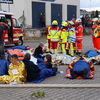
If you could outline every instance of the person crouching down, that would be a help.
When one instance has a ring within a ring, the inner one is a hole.
[[[0,76],[0,81],[2,81],[2,82],[7,84],[12,83],[22,83],[26,81],[26,76],[27,76],[24,63],[22,61],[18,61],[18,56],[15,54],[11,56],[11,64],[9,65],[8,74],[9,75],[6,75]]]
[[[67,78],[74,79],[90,79],[94,77],[94,65],[91,63],[86,62],[83,58],[78,59],[80,60],[74,62],[69,65],[66,71],[67,71],[67,74],[65,75]]]

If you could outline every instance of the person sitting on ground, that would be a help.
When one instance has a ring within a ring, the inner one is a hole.
[[[9,66],[8,73],[8,75],[6,75],[0,76],[0,81],[2,81],[2,82],[7,84],[12,83],[16,83],[14,84],[21,83],[22,83],[26,81],[26,76],[27,76],[24,63],[22,61],[18,61],[18,56],[15,54],[11,56],[11,62]]]
[[[0,50],[0,76],[7,75],[8,73],[9,64],[7,60],[3,59],[1,54],[2,50]]]
[[[42,58],[43,52],[43,45],[44,47],[43,43],[38,44],[40,45],[35,49],[33,56],[34,54],[34,57],[38,58]]]
[[[27,79],[28,83],[30,81],[38,80],[39,78],[40,69],[36,66],[38,65],[35,65],[31,60],[30,62],[31,55],[28,53],[26,53],[24,57],[24,60],[23,61],[25,65],[27,72]]]
[[[44,59],[44,62],[46,66],[48,69],[52,69],[53,73],[53,75],[56,75],[56,73],[58,69],[56,64],[55,63],[53,67],[52,60],[52,58],[50,54],[47,54]]]
[[[86,62],[84,59],[85,58],[80,57],[82,58],[80,58],[76,61],[70,64],[67,69],[66,72],[67,70],[67,74],[65,75],[67,78],[76,79],[83,79],[81,78],[86,79],[90,79],[94,77],[94,65],[91,63]]]

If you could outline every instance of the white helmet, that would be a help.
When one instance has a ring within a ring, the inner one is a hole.
[[[74,22],[72,21],[67,22],[72,25],[74,25]]]
[[[81,19],[79,17],[77,20],[76,18],[76,22],[81,22]]]

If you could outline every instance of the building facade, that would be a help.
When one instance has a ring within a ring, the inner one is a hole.
[[[18,19],[19,19],[23,18],[25,22],[26,27],[40,28],[45,26],[46,24],[46,26],[50,25],[53,20],[57,20],[59,23],[59,24],[64,20],[71,20],[73,18],[79,18],[80,16],[80,0],[14,0],[14,4],[3,4],[1,5],[2,9],[3,10],[7,11],[10,10],[10,12],[14,13],[15,17]]]

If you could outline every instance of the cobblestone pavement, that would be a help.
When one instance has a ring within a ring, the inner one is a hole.
[[[100,88],[1,88],[0,91],[0,100],[100,100]],[[39,98],[39,99],[35,97],[32,97],[32,93],[36,92],[39,91],[44,91],[46,95],[47,96],[43,98]]]
[[[0,100],[100,100],[100,88],[0,88]],[[41,83],[39,84],[99,84],[100,82],[100,65],[95,65],[95,78],[91,80],[79,80],[77,79],[73,80],[67,79],[64,77],[65,73],[65,72],[67,65],[63,65],[65,66],[59,66],[59,71],[64,71],[64,73],[60,74],[59,75],[48,78]],[[85,36],[83,42],[84,43],[83,46],[83,52],[85,52],[90,49],[94,49],[93,48],[91,40],[91,36]],[[37,39],[33,40],[28,40],[24,42],[26,43],[24,44],[29,45],[34,48],[38,46],[37,45],[41,42],[45,43],[46,40],[43,38],[42,38],[38,40]],[[37,98],[31,96],[32,93],[38,91],[44,91],[46,93],[46,97],[41,99],[37,99]]]

